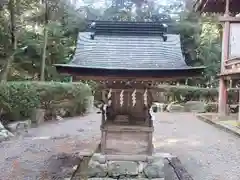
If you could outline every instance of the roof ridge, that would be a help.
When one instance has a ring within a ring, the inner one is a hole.
[[[163,37],[164,40],[167,40],[165,35],[167,32],[167,25],[160,22],[143,22],[125,21],[93,21],[89,26],[88,31],[89,31],[93,32],[93,36],[98,35],[129,35],[140,36],[144,35],[153,36],[159,36]]]

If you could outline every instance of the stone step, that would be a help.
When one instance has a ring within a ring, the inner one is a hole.
[[[139,161],[111,160],[107,160],[107,158],[101,158],[105,155],[102,155],[95,153],[88,164],[87,175],[89,179],[97,178],[101,179],[127,179],[131,180],[138,179],[143,179],[141,180],[149,179],[164,180],[164,174],[163,170],[164,166],[164,160],[162,156],[153,156],[148,160],[143,161]],[[132,177],[134,178],[129,178]]]

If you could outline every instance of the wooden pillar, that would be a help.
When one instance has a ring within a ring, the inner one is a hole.
[[[229,57],[229,47],[230,29],[230,22],[228,21],[224,21],[223,33],[222,44],[222,50],[221,67],[221,72],[222,74],[225,70],[225,65],[224,67],[225,61],[227,61]],[[223,79],[223,77],[220,77],[219,84],[219,95],[218,106],[218,110],[219,114],[224,116],[225,115],[227,114],[227,84],[226,80]],[[225,15],[224,15],[225,17],[230,16],[229,13],[229,0],[226,0]]]
[[[153,145],[152,141],[153,137],[153,132],[150,132],[148,135],[148,154],[150,157],[153,153]],[[153,127],[153,123],[151,119],[150,121],[150,127],[154,128]]]
[[[225,80],[221,77],[219,83],[219,94],[218,111],[221,116],[223,116],[227,114],[227,87],[226,83],[227,84]]]
[[[230,14],[230,8],[229,10],[230,6],[230,0],[224,0],[226,1],[225,10],[225,16],[229,16]]]
[[[103,130],[101,132],[101,154],[105,154],[106,148],[106,137],[107,135],[106,134],[107,132]]]
[[[100,150],[102,154],[105,154],[106,144],[106,132],[102,129],[104,129],[104,125],[106,120],[106,110],[105,105],[106,101],[105,94],[105,90],[102,90],[102,104],[103,102],[102,106],[102,110],[101,108],[102,112],[101,127],[101,150]]]
[[[240,88],[239,91],[239,100],[238,98],[239,104],[239,108],[238,117],[238,121],[240,121]]]
[[[151,133],[153,132],[149,133],[148,138],[148,155],[151,156],[153,152],[153,142],[152,144],[153,133]]]

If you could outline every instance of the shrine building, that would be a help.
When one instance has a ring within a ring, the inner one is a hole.
[[[101,132],[101,154],[117,159],[124,157],[124,159],[133,159],[140,160],[153,155],[153,147],[152,140],[154,129],[151,115],[149,112],[153,101],[152,94],[156,85],[161,81],[182,79],[201,75],[204,67],[191,67],[186,64],[181,50],[180,35],[168,33],[166,25],[158,22],[130,22],[108,21],[96,21],[91,23],[85,32],[80,32],[78,36],[78,40],[75,54],[71,62],[67,64],[56,64],[57,72],[68,74],[83,80],[93,80],[99,82],[102,88],[102,99],[104,103],[102,107]]]

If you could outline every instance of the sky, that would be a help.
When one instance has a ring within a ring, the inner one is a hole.
[[[104,0],[85,0],[85,2],[87,1],[91,3],[88,3],[93,5],[91,6],[97,9],[99,8],[103,8],[109,5],[110,2],[111,4],[111,0],[107,2],[109,3],[107,5],[106,2],[108,1]],[[76,7],[80,7],[84,5],[85,5],[84,2],[84,0],[70,0],[72,3],[76,5]],[[170,1],[168,0],[154,0],[155,2],[159,4],[165,5]],[[92,1],[93,3],[90,2]],[[150,1],[152,0],[148,0]]]

